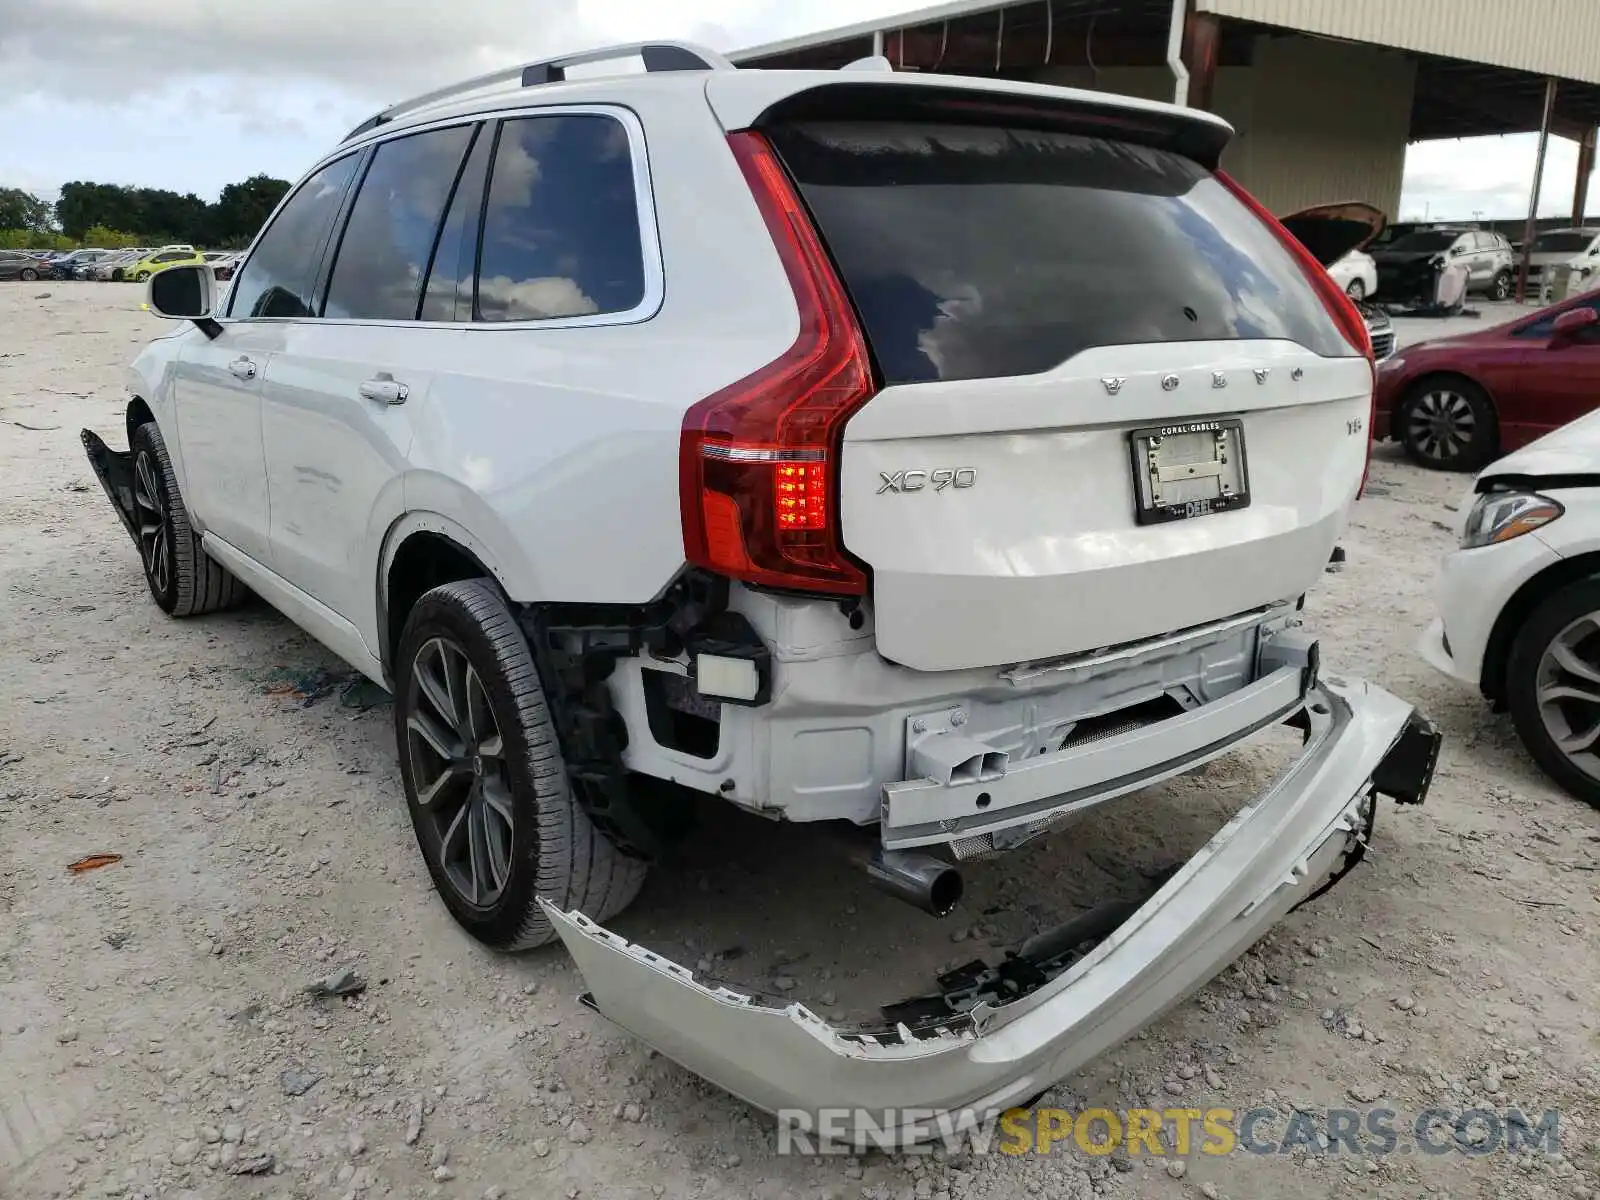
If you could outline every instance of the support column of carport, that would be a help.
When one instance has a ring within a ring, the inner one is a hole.
[[[1519,304],[1525,302],[1533,245],[1537,236],[1537,213],[1557,91],[1557,80],[1551,76],[1546,82],[1534,176],[1531,190],[1528,214],[1525,225],[1522,251],[1517,278],[1516,299]]]
[[[1206,111],[1214,111],[1214,91],[1221,36],[1221,20],[1216,14],[1197,12],[1193,0],[1174,0],[1174,32],[1181,30],[1181,52],[1179,62],[1173,64],[1181,93],[1175,102]],[[1187,74],[1186,88],[1180,71]]]
[[[1572,224],[1576,227],[1582,226],[1584,222],[1591,176],[1595,167],[1597,136],[1596,128],[1590,127],[1579,143],[1579,154],[1573,204]]]

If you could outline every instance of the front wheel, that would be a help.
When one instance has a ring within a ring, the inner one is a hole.
[[[144,283],[150,278],[149,272],[141,271],[133,276],[133,281],[137,283]]]
[[[1503,270],[1494,276],[1490,290],[1490,295],[1493,300],[1504,301],[1511,296],[1514,284],[1514,277],[1511,271]]]
[[[159,607],[170,616],[185,617],[222,610],[237,603],[247,594],[241,582],[205,552],[200,537],[193,532],[161,433],[153,421],[136,427],[130,443],[134,478],[133,496],[141,558],[149,590]]]
[[[1365,299],[1367,292],[1364,282],[1359,278],[1354,278],[1347,287],[1346,292],[1350,299],[1359,303]]]
[[[1551,595],[1533,611],[1514,641],[1507,665],[1506,698],[1519,737],[1542,770],[1570,795],[1600,808],[1600,582],[1585,579]]]
[[[556,934],[536,901],[542,896],[564,911],[578,908],[593,920],[605,922],[633,901],[643,883],[648,865],[621,852],[593,823],[573,795],[539,675],[524,636],[494,583],[482,579],[445,584],[424,594],[407,619],[396,660],[395,723],[402,778],[419,848],[438,892],[455,920],[478,941],[502,952],[529,949],[550,941]]]
[[[1498,444],[1494,405],[1484,390],[1467,379],[1447,377],[1423,380],[1409,393],[1395,417],[1394,428],[1409,457],[1420,465],[1441,470],[1464,472],[1478,469],[1492,459]]]

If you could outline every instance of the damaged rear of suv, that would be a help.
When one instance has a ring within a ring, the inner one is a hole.
[[[396,106],[363,125],[290,196],[238,270],[225,312],[214,312],[207,267],[155,277],[151,305],[197,327],[151,348],[135,369],[130,457],[84,434],[98,473],[143,552],[153,593],[170,613],[204,611],[192,573],[245,582],[394,693],[401,768],[420,847],[443,899],[469,933],[502,950],[564,940],[600,1011],[706,1077],[764,1108],[922,1108],[983,1115],[1035,1094],[1193,990],[1364,852],[1380,795],[1420,803],[1430,782],[1439,736],[1408,705],[1365,683],[1328,678],[1298,612],[1342,531],[1367,469],[1373,377],[1368,328],[1313,255],[1217,167],[1230,129],[1211,115],[1113,96],[1003,81],[895,75],[881,62],[843,73],[738,71],[707,50],[660,43],[534,64]],[[974,962],[866,1026],[832,1028],[800,1003],[776,1008],[712,983],[602,927],[637,895],[646,865],[682,839],[692,798],[711,796],[781,822],[831,823],[872,884],[938,916],[960,904],[964,873],[1105,803],[1198,767],[1281,722],[1299,729],[1304,747],[1283,774],[1145,899],[1041,932],[1000,963]],[[264,431],[266,516],[249,507],[251,456],[228,438],[227,413]],[[644,59],[645,74],[566,81],[569,65],[627,53]],[[273,246],[281,223],[308,252]]]

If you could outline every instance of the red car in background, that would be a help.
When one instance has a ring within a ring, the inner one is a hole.
[[[1378,367],[1375,403],[1377,435],[1399,441],[1412,459],[1423,466],[1452,471],[1473,471],[1600,406],[1600,292],[1588,292],[1503,325],[1406,347]]]

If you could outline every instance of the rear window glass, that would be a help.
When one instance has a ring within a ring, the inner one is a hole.
[[[1397,253],[1441,251],[1452,247],[1461,235],[1454,231],[1421,231],[1408,234],[1389,243],[1387,248]]]
[[[1567,252],[1575,254],[1587,249],[1594,238],[1594,234],[1561,232],[1545,234],[1537,238],[1533,246],[1533,252]]]
[[[813,213],[859,312],[886,383],[995,377],[1043,372],[1089,348],[1111,345],[1242,339],[1289,339],[1328,357],[1353,353],[1298,264],[1275,235],[1203,167],[1174,153],[1075,134],[953,125],[842,122],[786,125],[770,135]]]

